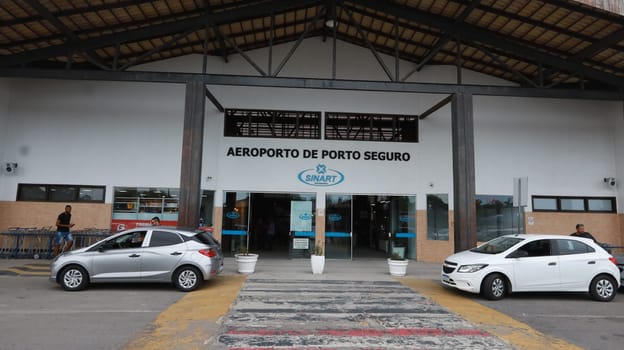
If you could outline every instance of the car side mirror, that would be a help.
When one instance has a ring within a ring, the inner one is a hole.
[[[523,250],[516,250],[507,256],[507,258],[519,258],[526,257],[529,255],[527,251]]]

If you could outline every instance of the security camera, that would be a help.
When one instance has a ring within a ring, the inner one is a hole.
[[[17,168],[18,164],[16,163],[6,163],[5,166],[5,171],[7,174],[11,174],[14,173],[16,168]]]
[[[615,177],[608,177],[603,179],[603,181],[610,187],[616,187],[617,184],[616,179]]]

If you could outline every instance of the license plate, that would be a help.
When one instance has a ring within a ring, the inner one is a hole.
[[[449,281],[450,279],[450,277],[446,274],[442,274],[442,280],[445,281]]]

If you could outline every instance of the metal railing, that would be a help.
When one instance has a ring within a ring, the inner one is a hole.
[[[52,258],[55,235],[55,230],[51,227],[11,227],[5,232],[0,233],[0,258],[35,259],[48,259]],[[72,249],[77,249],[88,246],[110,235],[110,230],[89,228],[72,232],[74,243]]]

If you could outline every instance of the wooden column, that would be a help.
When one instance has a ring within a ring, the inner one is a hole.
[[[454,246],[456,252],[476,247],[477,239],[475,189],[474,142],[472,95],[465,93],[453,94],[452,101],[452,142],[453,164],[454,228]]]
[[[205,98],[205,88],[202,82],[193,81],[186,83],[184,124],[181,166],[179,209],[178,225],[183,227],[194,228],[198,227],[201,195],[201,179],[204,124]]]

